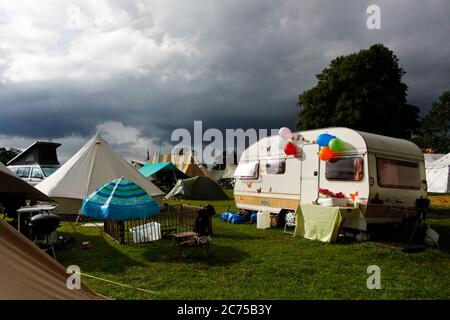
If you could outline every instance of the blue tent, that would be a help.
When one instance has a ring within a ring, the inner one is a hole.
[[[122,177],[106,184],[99,188],[84,199],[82,207],[82,215],[96,219],[105,220],[107,219],[120,221],[127,220],[140,219],[156,215],[160,213],[160,209],[159,204],[138,185],[133,182]]]
[[[159,173],[171,173],[173,172],[177,179],[180,178],[187,178],[187,176],[172,163],[170,162],[160,162],[156,163],[150,163],[146,164],[138,170],[140,173],[146,177],[149,177]]]

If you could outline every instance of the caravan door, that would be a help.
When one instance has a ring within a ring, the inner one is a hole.
[[[319,158],[318,154],[319,150],[319,146],[316,144],[310,144],[302,146],[301,169],[301,175],[300,202],[303,204],[312,202],[316,200],[318,196],[319,178]]]

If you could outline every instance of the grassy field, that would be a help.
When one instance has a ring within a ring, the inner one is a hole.
[[[440,233],[440,249],[427,249],[424,253],[408,254],[373,247],[367,244],[328,244],[290,236],[277,229],[258,230],[254,225],[234,225],[219,221],[218,214],[213,218],[212,256],[207,261],[189,260],[179,261],[177,251],[171,241],[163,240],[141,245],[119,245],[108,237],[102,235],[102,230],[95,227],[84,227],[64,222],[60,232],[67,237],[75,237],[77,241],[75,247],[57,252],[59,261],[66,265],[75,264],[80,266],[82,272],[137,287],[153,291],[148,293],[103,282],[95,279],[82,278],[86,284],[103,295],[116,299],[450,299],[450,205],[441,199],[437,205],[433,200],[433,211],[427,222]],[[375,264],[381,267],[382,290],[370,290],[366,288],[367,266]],[[231,201],[211,201],[219,214],[229,208],[236,209]],[[88,240],[94,244],[91,250],[80,250],[80,242]],[[205,201],[184,201],[189,204],[204,205]]]

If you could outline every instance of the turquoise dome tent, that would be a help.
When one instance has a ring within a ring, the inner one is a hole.
[[[158,204],[145,190],[135,183],[122,177],[104,185],[89,195],[83,200],[82,211],[82,216],[88,217],[101,220],[114,220],[119,221],[139,219],[150,217],[160,213],[160,208]]]

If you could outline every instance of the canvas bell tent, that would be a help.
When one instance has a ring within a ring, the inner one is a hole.
[[[24,236],[19,233],[4,221],[0,219],[0,300],[80,300],[105,299],[83,285],[78,290],[72,290],[67,287],[67,280],[69,276],[66,272],[66,268],[52,258]]]
[[[448,154],[426,165],[426,176],[428,188],[428,192],[439,193],[450,193],[450,152]]]
[[[208,177],[214,180],[214,177],[208,172],[203,164],[201,164],[193,154],[185,154],[177,156],[171,158],[172,163],[174,163],[178,169],[184,173],[189,177],[194,177],[201,176]]]
[[[138,170],[145,165],[144,164],[144,163],[140,161],[132,160],[131,159],[130,163],[132,166],[133,167],[137,170]]]
[[[207,171],[203,165],[190,163],[191,164],[184,164],[182,168],[182,170],[187,176],[192,177],[196,177],[200,176],[207,177],[211,179],[215,180],[213,176]]]
[[[13,214],[20,206],[25,205],[26,200],[29,200],[33,202],[40,201],[53,201],[49,197],[18,177],[10,170],[1,163],[0,164],[0,202],[5,208],[8,214]]]
[[[98,188],[112,180],[124,177],[132,181],[140,186],[157,201],[161,203],[164,193],[134,169],[128,162],[115,152],[100,135],[96,135],[91,139],[79,151],[51,176],[36,186],[36,188],[55,200],[60,204],[57,210],[58,214],[78,214],[81,208],[83,199]]]
[[[185,179],[180,179],[172,190],[167,194],[166,199],[179,199],[202,200],[224,200],[228,199],[225,193],[215,181],[207,177],[201,176]]]

